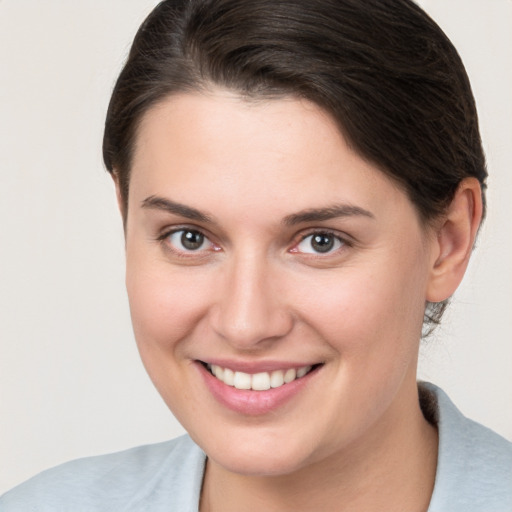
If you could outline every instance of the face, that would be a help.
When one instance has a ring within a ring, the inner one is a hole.
[[[132,171],[126,224],[127,286],[136,339],[146,369],[168,406],[212,461],[233,472],[258,475],[286,474],[367,443],[393,428],[416,404],[416,361],[432,257],[427,236],[409,199],[389,178],[350,149],[331,118],[318,107],[303,100],[287,99],[248,102],[221,90],[207,95],[184,94],[171,97],[147,113],[139,130]]]

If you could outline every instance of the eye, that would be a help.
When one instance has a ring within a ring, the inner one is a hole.
[[[334,234],[327,232],[318,232],[305,236],[296,246],[296,251],[299,252],[309,254],[323,254],[335,251],[341,248],[344,244],[342,240]]]
[[[167,235],[166,238],[169,244],[172,248],[182,252],[199,252],[197,251],[212,249],[213,245],[204,234],[196,230],[188,229],[179,229]]]

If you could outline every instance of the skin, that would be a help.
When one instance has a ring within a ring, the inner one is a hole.
[[[437,447],[437,431],[424,419],[418,404],[416,369],[425,300],[443,300],[453,293],[464,272],[480,219],[479,186],[474,180],[464,180],[448,213],[429,229],[424,227],[407,195],[377,168],[351,151],[330,116],[313,104],[293,98],[250,102],[226,91],[214,89],[208,93],[175,95],[147,112],[139,130],[125,218],[128,292],[135,335],[144,365],[165,402],[208,457],[200,510],[244,511],[259,510],[427,510],[434,484]],[[217,358],[252,363],[266,361],[321,365],[300,392],[269,414],[246,415],[231,411],[214,399],[199,372],[197,360],[207,362]],[[180,229],[200,231],[207,238],[199,250],[188,250],[181,244]],[[312,232],[333,236],[336,243],[328,253],[315,253],[310,236]],[[308,220],[301,213],[335,206],[350,210],[332,218]],[[202,212],[192,220],[190,209],[164,208],[165,201]]]

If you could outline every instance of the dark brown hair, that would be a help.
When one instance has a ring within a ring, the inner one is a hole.
[[[147,110],[174,93],[205,90],[214,85],[228,88],[247,98],[272,98],[292,95],[310,100],[328,111],[353,149],[360,155],[375,164],[403,188],[426,224],[438,217],[450,203],[461,180],[471,176],[479,180],[484,195],[487,172],[479,133],[476,109],[468,78],[458,53],[438,25],[411,0],[166,0],[157,6],[140,27],[113,92],[106,119],[103,152],[106,169],[117,174],[126,213],[131,163],[136,145],[137,127]],[[430,306],[426,319],[438,324],[445,303]]]

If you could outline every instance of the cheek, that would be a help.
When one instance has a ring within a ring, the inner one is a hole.
[[[172,267],[164,261],[159,259],[138,257],[138,253],[127,250],[127,270],[126,283],[133,326],[137,342],[142,352],[146,346],[152,345],[164,350],[175,349],[179,348],[179,343],[193,330],[206,306],[203,290],[206,284],[201,276],[191,272],[173,271]]]
[[[187,370],[189,362],[190,340],[197,336],[197,331],[204,308],[204,296],[201,285],[180,273],[172,273],[168,265],[159,261],[145,262],[128,256],[126,282],[129,299],[133,328],[140,356],[148,374],[159,393],[178,419],[183,423],[196,409],[194,397],[196,383],[190,382]]]
[[[331,345],[346,356],[370,358],[375,354],[382,358],[383,353],[396,355],[397,350],[404,350],[404,345],[414,349],[420,338],[425,300],[425,277],[421,265],[412,257],[407,259],[393,260],[394,266],[386,265],[384,258],[380,264],[368,265],[344,269],[335,276],[325,276],[322,282],[310,283],[309,293],[303,293],[304,300],[301,308],[308,319],[308,323],[314,323]]]

